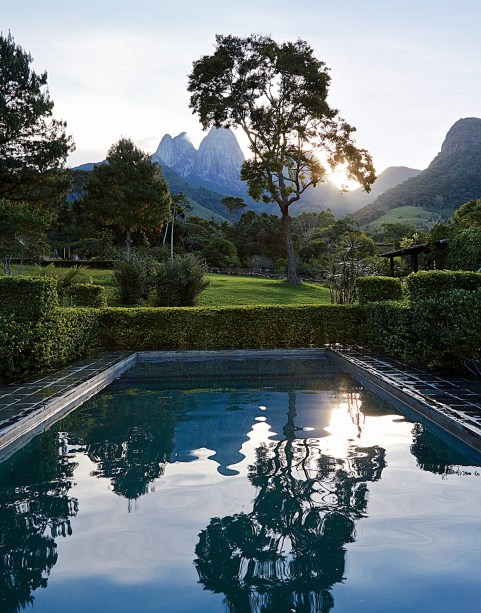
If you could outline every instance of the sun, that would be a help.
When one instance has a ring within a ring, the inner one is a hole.
[[[328,180],[335,184],[338,188],[344,191],[351,191],[360,187],[360,184],[356,181],[348,178],[346,173],[345,166],[337,166],[328,176]]]

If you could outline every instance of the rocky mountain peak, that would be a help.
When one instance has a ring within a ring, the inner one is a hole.
[[[169,167],[184,178],[197,184],[203,183],[216,186],[221,189],[236,193],[245,191],[245,187],[240,179],[240,168],[245,159],[234,134],[231,130],[223,128],[212,128],[201,142],[197,151],[185,131],[173,138],[168,134],[164,135],[156,152],[152,157],[160,163]]]
[[[476,150],[478,153],[481,148],[481,119],[473,117],[460,119],[451,126],[442,145],[440,156],[443,158],[463,151]]]
[[[227,187],[236,186],[237,188],[240,181],[240,169],[244,161],[244,157],[234,133],[230,130],[223,128],[215,128],[213,127],[202,141],[199,147],[195,168],[195,173],[201,178],[207,181],[214,181]]]

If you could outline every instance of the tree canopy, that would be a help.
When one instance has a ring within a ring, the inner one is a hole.
[[[40,204],[48,208],[57,205],[69,186],[66,176],[61,172],[69,152],[74,149],[72,138],[65,133],[66,124],[62,121],[54,119],[52,113],[54,105],[47,88],[47,72],[38,74],[31,68],[32,56],[16,44],[11,34],[6,35],[0,34],[0,197]]]
[[[171,204],[171,196],[166,182],[157,164],[151,161],[150,156],[135,146],[131,140],[122,138],[108,150],[106,163],[95,166],[89,178],[84,203],[85,207],[102,225],[118,227],[125,233],[127,249],[130,253],[132,230],[142,230],[147,231],[159,226],[168,218]]]
[[[257,201],[276,202],[280,206],[289,266],[288,279],[292,284],[298,282],[293,244],[291,240],[289,207],[300,199],[305,190],[322,182],[327,172],[318,156],[323,154],[329,167],[345,164],[348,177],[357,180],[367,191],[375,178],[371,157],[366,150],[357,148],[351,136],[356,129],[340,118],[337,110],[330,107],[326,101],[330,77],[324,63],[316,59],[310,46],[303,40],[279,44],[269,37],[254,35],[245,38],[218,35],[216,39],[216,48],[214,54],[202,57],[194,63],[192,72],[189,76],[190,106],[197,113],[204,128],[211,126],[241,127],[247,136],[252,157],[244,162],[240,177],[247,182],[249,194]]]

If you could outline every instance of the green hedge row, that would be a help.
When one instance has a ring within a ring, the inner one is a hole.
[[[367,339],[364,307],[357,305],[320,305],[316,306],[265,306],[212,308],[204,307],[183,308],[179,307],[155,308],[107,308],[100,312],[100,341],[103,348],[140,350],[258,348],[320,346],[326,343],[358,344]]]
[[[359,277],[356,281],[356,288],[358,299],[360,304],[364,304],[371,302],[390,300],[399,300],[403,299],[401,280],[393,277],[379,276],[365,276]]]
[[[85,307],[102,308],[108,305],[105,294],[105,290],[103,286],[94,284],[75,283],[66,290],[66,300],[71,302],[73,306]]]
[[[0,379],[9,380],[53,368],[58,368],[72,361],[80,358],[98,348],[99,319],[97,310],[85,309],[56,308],[46,316],[36,321],[28,321],[23,318],[17,318],[14,313],[0,315]]]
[[[394,302],[373,303],[367,306],[367,327],[370,332],[368,347],[383,352],[402,361],[439,371],[468,371],[481,376],[481,290],[471,291],[455,289],[430,298],[426,298],[412,303]]]
[[[457,289],[471,291],[481,288],[481,273],[466,271],[434,270],[436,271],[422,271],[410,274],[405,280],[406,287],[410,298],[414,302],[439,296],[449,291]]]

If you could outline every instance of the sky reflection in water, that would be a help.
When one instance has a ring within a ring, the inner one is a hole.
[[[323,373],[310,363],[310,377],[301,375],[297,364],[286,370],[284,378],[257,376],[258,366],[238,380],[202,366],[203,379],[192,379],[195,369],[178,378],[164,369],[165,382],[158,380],[159,370],[147,365],[121,379],[0,466],[0,610],[11,613],[31,604],[35,611],[126,611],[201,612],[300,611],[477,611],[481,590],[479,555],[481,494],[480,468],[428,432],[423,426],[406,421],[394,409],[344,375]]]

